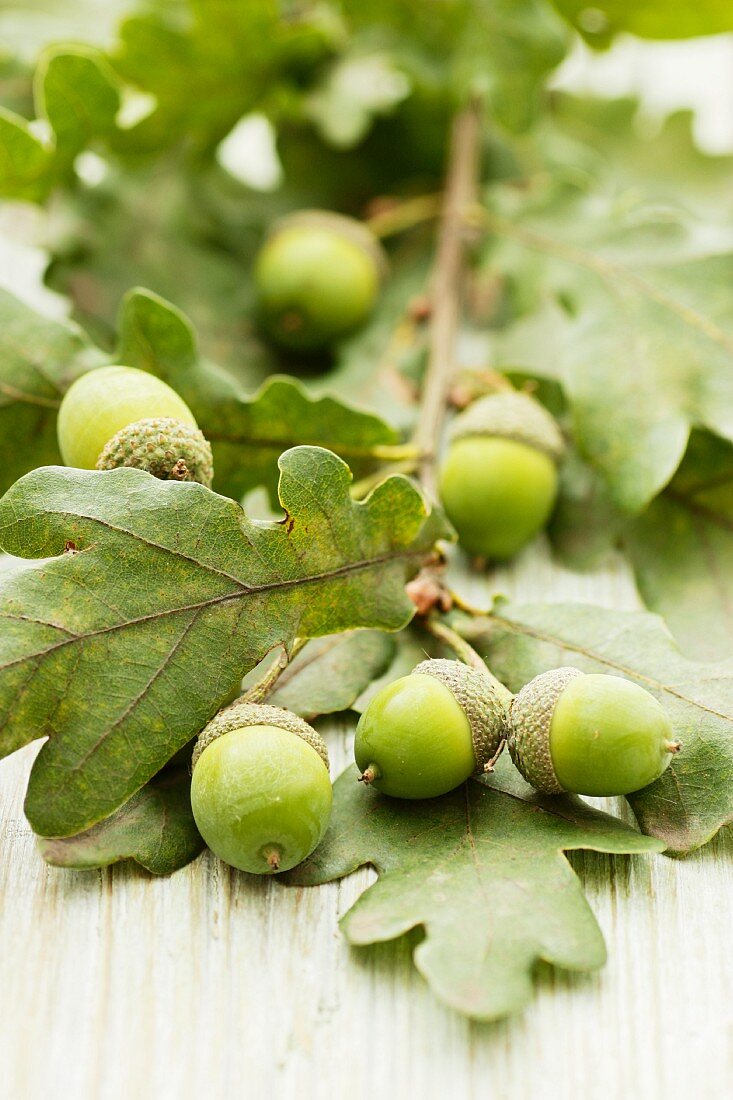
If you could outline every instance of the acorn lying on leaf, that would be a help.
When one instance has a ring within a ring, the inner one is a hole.
[[[191,800],[195,822],[208,846],[218,857],[235,868],[255,874],[269,874],[293,868],[315,850],[326,830],[331,812],[332,796],[327,749],[317,732],[301,718],[281,708],[264,704],[236,703],[219,713],[203,730],[194,749]]]
[[[384,794],[410,799],[435,797],[454,789],[473,774],[483,772],[497,754],[505,734],[506,711],[502,700],[490,678],[458,661],[431,659],[420,663],[412,673],[387,685],[371,700],[361,717],[356,730],[355,757],[363,780]]]
[[[674,737],[670,722],[662,706],[650,693],[633,682],[617,676],[584,673],[572,667],[563,667],[540,674],[526,685],[510,703],[508,747],[515,765],[533,787],[545,793],[571,792],[593,796],[626,795],[648,786],[664,772],[682,745]]]

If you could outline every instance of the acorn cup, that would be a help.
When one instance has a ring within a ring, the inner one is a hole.
[[[132,467],[145,470],[158,479],[198,482],[210,488],[213,481],[213,460],[211,446],[199,429],[181,420],[162,417],[144,419],[128,425],[115,434],[106,444],[97,461],[96,469],[109,470],[121,467]]]

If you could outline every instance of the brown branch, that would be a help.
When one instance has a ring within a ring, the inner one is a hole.
[[[429,357],[423,391],[420,416],[413,440],[422,455],[419,467],[420,480],[428,495],[435,497],[435,460],[446,407],[449,385],[454,366],[455,343],[461,308],[462,280],[467,240],[470,230],[467,224],[466,211],[476,202],[477,196],[482,109],[480,100],[476,99],[454,117],[448,152],[447,173],[436,256],[431,278],[430,295],[432,306]]]

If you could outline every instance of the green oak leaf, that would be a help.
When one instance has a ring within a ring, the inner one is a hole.
[[[49,124],[53,132],[53,143],[46,145],[35,136],[25,120],[4,108],[0,108],[0,196],[42,202],[62,175],[72,171],[75,158],[88,144],[109,134],[114,127],[120,104],[120,95],[114,75],[102,53],[88,46],[50,47],[42,56],[35,74],[34,97],[39,117]]]
[[[268,695],[267,702],[282,707],[308,719],[349,709],[373,680],[381,675],[394,656],[396,649],[395,636],[384,632],[371,630],[360,630],[326,636],[309,642],[302,652],[295,657],[280,676],[272,693]],[[249,687],[249,679],[245,678],[243,689]]]
[[[401,475],[387,479],[362,503],[351,500],[349,468],[336,456],[321,448],[295,447],[280,458],[280,500],[287,517],[281,522],[250,521],[237,503],[196,484],[158,481],[140,470],[125,468],[103,473],[54,467],[37,470],[21,479],[0,502],[0,546],[18,557],[53,559],[4,576],[0,582],[0,753],[5,756],[38,737],[49,736],[32,769],[25,809],[34,831],[45,836],[72,836],[108,816],[141,787],[196,734],[235,690],[243,676],[277,646],[289,646],[296,637],[314,637],[359,627],[400,630],[415,611],[405,592],[404,583],[424,562],[447,529],[439,512],[430,513],[415,485]]]
[[[200,0],[187,0],[169,15],[159,4],[126,18],[119,30],[119,42],[114,55],[115,67],[126,80],[155,97],[156,107],[142,122],[119,135],[120,148],[133,154],[161,149],[184,140],[190,147],[210,153],[238,121],[249,112],[268,105],[268,95],[280,109],[282,98],[294,106],[321,71],[321,65],[343,41],[342,27],[328,5],[308,4],[286,12],[268,0],[253,0],[245,4],[213,4]]]
[[[132,860],[153,874],[168,875],[189,863],[198,856],[205,846],[193,819],[190,800],[190,773],[188,766],[168,769],[145,786],[109,817],[76,836],[64,838],[38,838],[38,847],[45,861],[54,866],[76,869],[87,869],[105,867],[123,860]]]
[[[683,653],[693,659],[716,661],[733,648],[733,445],[703,431],[693,431],[685,457],[669,485],[638,518],[625,515],[613,506],[602,478],[570,448],[561,470],[559,499],[550,528],[553,545],[561,558],[575,568],[587,569],[596,566],[613,546],[621,546],[633,568],[638,589],[647,607],[663,616]]]
[[[378,26],[380,39],[389,47],[397,64],[409,75],[418,78],[429,72],[458,100],[475,90],[485,94],[492,119],[512,130],[524,129],[532,119],[537,103],[539,90],[550,71],[562,61],[568,42],[563,24],[546,0],[437,0],[429,5],[414,4],[414,0],[363,0],[358,4],[341,3],[352,28],[373,33]]]
[[[694,432],[686,455],[672,482],[644,513],[625,527],[623,545],[633,565],[640,592],[647,606],[663,615],[683,651],[700,659],[713,661],[733,650],[733,446],[704,432]]]
[[[52,154],[31,130],[25,120],[4,107],[0,107],[0,198],[39,201],[45,196],[48,188],[49,172],[52,162]]]
[[[664,846],[571,796],[544,798],[527,787],[504,758],[490,783],[471,781],[444,797],[416,802],[385,798],[357,783],[355,770],[350,768],[335,782],[333,819],[323,843],[305,863],[288,874],[288,881],[306,886],[335,880],[369,863],[380,876],[340,921],[350,944],[363,945],[391,940],[417,927],[426,935],[414,952],[414,961],[436,995],[455,1010],[476,1019],[492,1020],[520,1010],[532,997],[534,969],[540,960],[571,970],[592,970],[603,966],[606,956],[603,938],[577,878],[562,853],[581,848],[614,853],[660,852]]]
[[[672,477],[684,454],[692,426],[703,426],[726,438],[733,439],[733,308],[726,288],[733,279],[733,252],[724,234],[700,236],[682,217],[644,207],[624,209],[594,193],[586,198],[548,198],[547,208],[512,217],[489,213],[487,223],[503,244],[493,250],[491,263],[499,263],[516,278],[542,284],[567,307],[567,318],[562,324],[541,298],[542,332],[551,322],[557,342],[549,355],[559,374],[571,411],[574,438],[582,454],[601,471],[608,484],[612,503],[631,514],[642,510]],[[545,376],[547,352],[539,341],[532,350],[525,331],[521,368]]]
[[[139,289],[127,293],[118,318],[119,340],[117,355],[120,362],[156,373],[177,390],[191,406],[202,430],[213,445],[216,489],[238,499],[255,486],[265,484],[273,494],[276,487],[277,456],[296,443],[325,446],[346,459],[357,477],[369,472],[392,453],[390,449],[398,440],[397,432],[377,416],[329,396],[311,397],[305,387],[294,379],[279,377],[270,378],[255,395],[248,396],[232,376],[200,359],[193,327],[179,310],[151,292]]]
[[[618,542],[622,533],[635,521],[616,507],[611,500],[607,484],[596,469],[583,460],[571,442],[560,470],[559,497],[548,529],[555,552],[567,564],[574,568],[584,570],[598,566]]]
[[[114,74],[100,51],[86,46],[51,47],[42,55],[36,72],[35,95],[38,112],[48,120],[55,134],[57,158],[61,161],[71,163],[77,154],[93,140],[104,137],[112,131],[120,104],[120,94]]]
[[[553,296],[543,294],[527,313],[522,313],[503,329],[487,334],[488,354],[499,369],[505,372],[524,371],[535,378],[557,383],[561,383],[563,379],[565,349],[572,322],[567,312]]]
[[[698,148],[693,129],[694,111],[685,109],[675,111],[659,121],[652,132],[644,122],[644,110],[639,100],[632,97],[609,99],[558,93],[533,134],[540,155],[552,163],[552,171],[562,178],[586,176],[586,180],[626,202],[629,195],[645,194],[656,203],[671,203],[695,214],[704,222],[717,221],[729,223],[733,200],[729,184],[733,162],[731,154],[712,154]]]
[[[593,0],[552,0],[555,6],[568,21],[579,30],[592,45],[605,46],[616,34],[627,33],[650,39],[681,39],[723,33],[733,30],[733,12],[728,0],[698,0],[694,3],[671,3],[666,0]]]
[[[107,362],[107,357],[90,343],[83,332],[74,325],[45,318],[4,290],[0,290],[0,491],[4,492],[16,479],[35,467],[60,462],[56,436],[56,415],[64,392],[79,374]]]
[[[514,606],[500,600],[491,614],[468,624],[464,631],[484,655],[491,670],[514,692],[536,675],[554,667],[572,665],[587,673],[605,673],[624,676],[646,688],[663,704],[683,749],[658,781],[628,798],[643,831],[663,840],[669,849],[680,854],[705,844],[724,825],[733,820],[733,660],[697,663],[683,656],[660,618],[647,612],[617,612],[590,605],[557,603]]]

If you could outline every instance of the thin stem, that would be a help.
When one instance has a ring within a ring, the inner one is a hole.
[[[265,860],[271,872],[276,873],[280,870],[282,855],[280,847],[275,844],[268,844],[261,851],[261,855]]]
[[[382,467],[378,470],[354,483],[351,488],[351,497],[356,500],[362,500],[378,485],[391,475],[402,474],[408,475],[413,473],[417,466],[417,458],[413,460],[395,464],[391,466]]]
[[[426,619],[424,623],[425,628],[436,638],[449,646],[462,662],[482,672],[486,670],[486,665],[480,656],[467,641],[445,623],[432,617]]]
[[[419,469],[421,482],[429,495],[435,496],[435,461],[437,445],[445,415],[449,385],[454,366],[454,352],[461,305],[461,287],[467,239],[466,210],[477,201],[479,150],[482,112],[480,99],[475,99],[455,116],[450,137],[447,174],[436,257],[431,279],[430,294],[432,308],[429,355],[419,420],[413,440],[423,454]]]
[[[482,673],[491,683],[501,698],[508,702],[512,698],[512,694],[490,671],[485,662],[478,653],[466,640],[444,622],[432,616],[424,620],[424,626],[434,637],[448,646],[462,662]]]
[[[369,764],[360,776],[359,776],[357,781],[363,783],[368,786],[380,777],[380,771],[376,764]]]
[[[450,396],[451,403],[460,410],[466,407],[474,401],[489,394],[516,392],[516,388],[508,378],[493,368],[485,368],[478,370],[465,369],[459,372],[451,385]]]
[[[450,594],[453,607],[474,618],[480,618],[487,617],[490,613],[485,609],[481,609],[472,604],[457,593],[451,590]]]
[[[391,208],[375,214],[364,222],[374,235],[382,239],[405,231],[434,218],[439,214],[441,207],[441,195],[423,195],[404,200]]]
[[[417,461],[421,457],[420,452],[417,446],[411,443],[406,443],[402,444],[388,444],[376,445],[370,449],[370,455],[374,458],[384,462]]]
[[[293,644],[289,656],[285,649],[281,650],[274,661],[265,672],[262,677],[237,699],[235,703],[260,703],[270,695],[280,677],[292,661],[307,643],[308,639],[304,638],[296,638]]]

